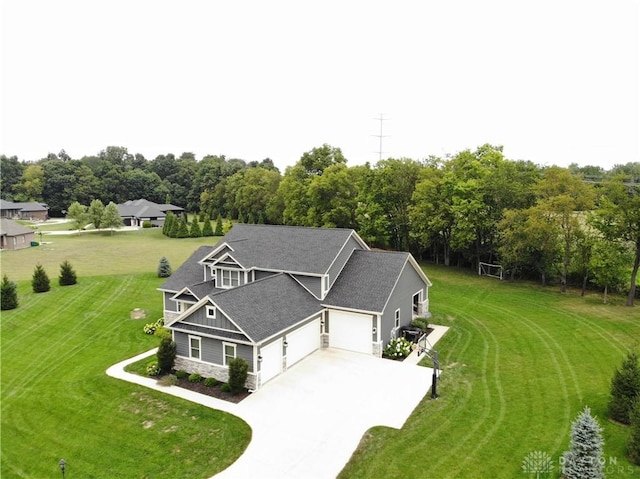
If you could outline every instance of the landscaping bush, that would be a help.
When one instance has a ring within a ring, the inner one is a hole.
[[[152,323],[147,323],[143,328],[144,333],[147,334],[151,335],[155,334],[156,330],[164,325],[164,318],[159,318],[156,322]]]
[[[599,479],[604,477],[604,467],[602,429],[595,418],[591,414],[590,407],[586,407],[579,415],[572,425],[570,448],[562,457],[562,472],[566,479],[579,479],[586,478]]]
[[[189,232],[189,236],[195,238],[203,236],[202,231],[199,225],[197,218],[194,218],[191,224],[191,226]]]
[[[8,276],[5,273],[0,287],[0,294],[1,310],[9,310],[17,308],[18,304],[17,289],[17,284],[14,282],[9,280]]]
[[[157,362],[153,361],[155,362],[152,362],[147,365],[146,372],[148,376],[156,376],[160,374],[160,369]]]
[[[615,371],[611,384],[611,396],[608,407],[609,415],[613,420],[626,424],[630,423],[629,415],[635,401],[640,395],[640,369],[638,363],[638,355],[634,352],[629,352],[619,369]]]
[[[175,342],[170,338],[164,337],[161,341],[158,350],[156,354],[158,362],[158,366],[161,372],[166,373],[170,372],[173,368],[175,360],[177,353],[177,346]]]
[[[218,383],[217,379],[213,378],[206,378],[204,382],[204,385],[207,387],[215,387]]]
[[[383,352],[383,356],[392,359],[400,359],[405,358],[411,354],[412,350],[412,343],[404,338],[392,339],[385,348]]]
[[[146,220],[144,222],[143,220],[142,227],[143,229],[152,228],[152,223],[150,221]]]
[[[419,328],[424,332],[426,332],[429,326],[429,322],[427,318],[423,317],[417,317],[412,320],[411,325],[412,327],[416,327]]]
[[[183,379],[187,377],[188,375],[188,373],[186,371],[182,370],[177,370],[175,374],[178,379]]]
[[[158,384],[162,386],[171,386],[176,385],[178,380],[177,376],[172,374],[169,374],[164,376],[158,380]]]
[[[229,379],[228,383],[231,391],[233,394],[237,394],[242,391],[248,376],[249,365],[243,358],[235,358],[228,362],[229,372]]]
[[[202,377],[201,375],[197,373],[192,373],[194,374],[189,375],[188,380],[193,383],[197,383],[202,381]]]
[[[203,221],[202,236],[206,237],[213,236],[214,234],[211,223],[211,221],[207,218]]]
[[[46,292],[50,290],[50,282],[49,278],[42,265],[38,263],[35,268],[33,273],[32,280],[32,288],[34,293]]]
[[[75,285],[77,282],[77,277],[76,273],[69,262],[66,259],[60,266],[59,285],[62,286]]]
[[[165,338],[172,338],[172,334],[171,330],[162,326],[158,326],[160,327],[156,327],[154,334],[156,336],[157,336],[162,339]]]
[[[223,383],[220,388],[222,392],[231,392],[231,386],[227,383]]]

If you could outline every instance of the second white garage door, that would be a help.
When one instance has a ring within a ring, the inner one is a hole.
[[[286,339],[288,345],[286,350],[287,358],[287,368],[316,350],[320,347],[320,320],[319,318],[287,335]]]
[[[329,341],[330,347],[371,354],[372,352],[372,316],[343,311],[331,310],[329,313]]]

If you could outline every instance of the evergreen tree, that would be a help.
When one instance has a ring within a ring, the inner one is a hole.
[[[604,477],[603,449],[604,442],[601,435],[602,429],[595,418],[591,416],[591,412],[588,406],[584,408],[572,425],[570,449],[563,454],[562,471],[565,478],[570,479],[600,479]]]
[[[223,227],[223,234],[225,234],[233,227],[233,223],[231,219],[229,217]]]
[[[0,310],[9,310],[17,308],[18,304],[17,289],[17,284],[14,282],[9,280],[8,276],[4,274],[2,281],[0,285],[0,299],[1,305]]]
[[[207,218],[206,218],[203,225],[202,232],[202,236],[206,237],[213,236],[214,234],[211,224],[211,221]]]
[[[624,424],[629,424],[629,414],[636,398],[640,397],[640,369],[638,363],[638,355],[634,352],[629,352],[619,369],[615,371],[611,384],[611,396],[608,407],[608,410],[610,418]]]
[[[66,259],[60,266],[59,285],[62,286],[73,285],[77,283],[77,277],[76,273],[69,262]]]
[[[243,215],[242,211],[239,211],[238,216],[238,220],[237,218],[238,223],[245,223],[244,215]]]
[[[199,224],[198,219],[194,217],[191,226],[189,233],[189,236],[194,238],[203,236]]]
[[[180,227],[181,222],[181,218],[180,218],[176,216],[172,221],[170,226],[168,230],[168,236],[172,238],[177,238]]]
[[[223,231],[223,225],[222,216],[219,214],[217,218],[215,230],[215,236],[223,236],[224,232]]]
[[[46,292],[50,290],[50,281],[48,276],[41,264],[38,263],[35,268],[33,273],[32,280],[32,286],[33,292],[37,293]]]
[[[162,256],[159,262],[159,264],[157,270],[157,276],[161,278],[165,278],[171,276],[172,272],[172,270],[169,262],[166,257]]]
[[[177,233],[176,237],[179,238],[185,238],[189,237],[189,228],[186,221],[185,217],[183,216],[178,225]]]
[[[161,373],[169,373],[173,369],[175,360],[177,353],[177,346],[175,342],[169,337],[164,337],[161,341],[158,350],[156,354],[159,368]]]
[[[640,396],[635,401],[629,416],[631,429],[628,445],[628,454],[630,461],[640,466]]]
[[[229,372],[229,378],[228,383],[232,393],[237,394],[243,390],[248,374],[248,364],[243,358],[234,358],[228,362]]]
[[[164,220],[162,232],[164,236],[169,236],[173,223],[175,219],[175,215],[171,211],[166,214],[165,221]]]

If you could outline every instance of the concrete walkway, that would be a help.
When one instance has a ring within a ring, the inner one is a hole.
[[[125,380],[235,415],[247,422],[252,429],[252,439],[247,449],[235,463],[217,475],[215,479],[274,478],[335,478],[349,459],[367,430],[377,424],[400,429],[431,387],[432,369],[416,366],[411,357],[401,363],[367,355],[329,348],[317,351],[266,384],[258,391],[237,404],[227,402],[177,387],[159,386],[155,380],[124,372],[124,366],[155,353],[153,350],[113,366],[106,371],[108,375]],[[443,327],[430,334],[430,344],[434,344],[447,330]]]

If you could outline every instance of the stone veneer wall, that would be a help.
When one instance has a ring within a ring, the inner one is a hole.
[[[179,370],[184,370],[190,374],[197,373],[206,378],[212,377],[222,382],[228,382],[228,368],[224,366],[190,360],[190,359],[178,356],[175,360],[174,369]],[[248,390],[253,390],[257,389],[257,374],[249,372],[245,386]]]
[[[380,342],[376,342],[372,343],[372,355],[378,357],[382,357],[383,349],[383,345],[382,341],[378,341]]]

